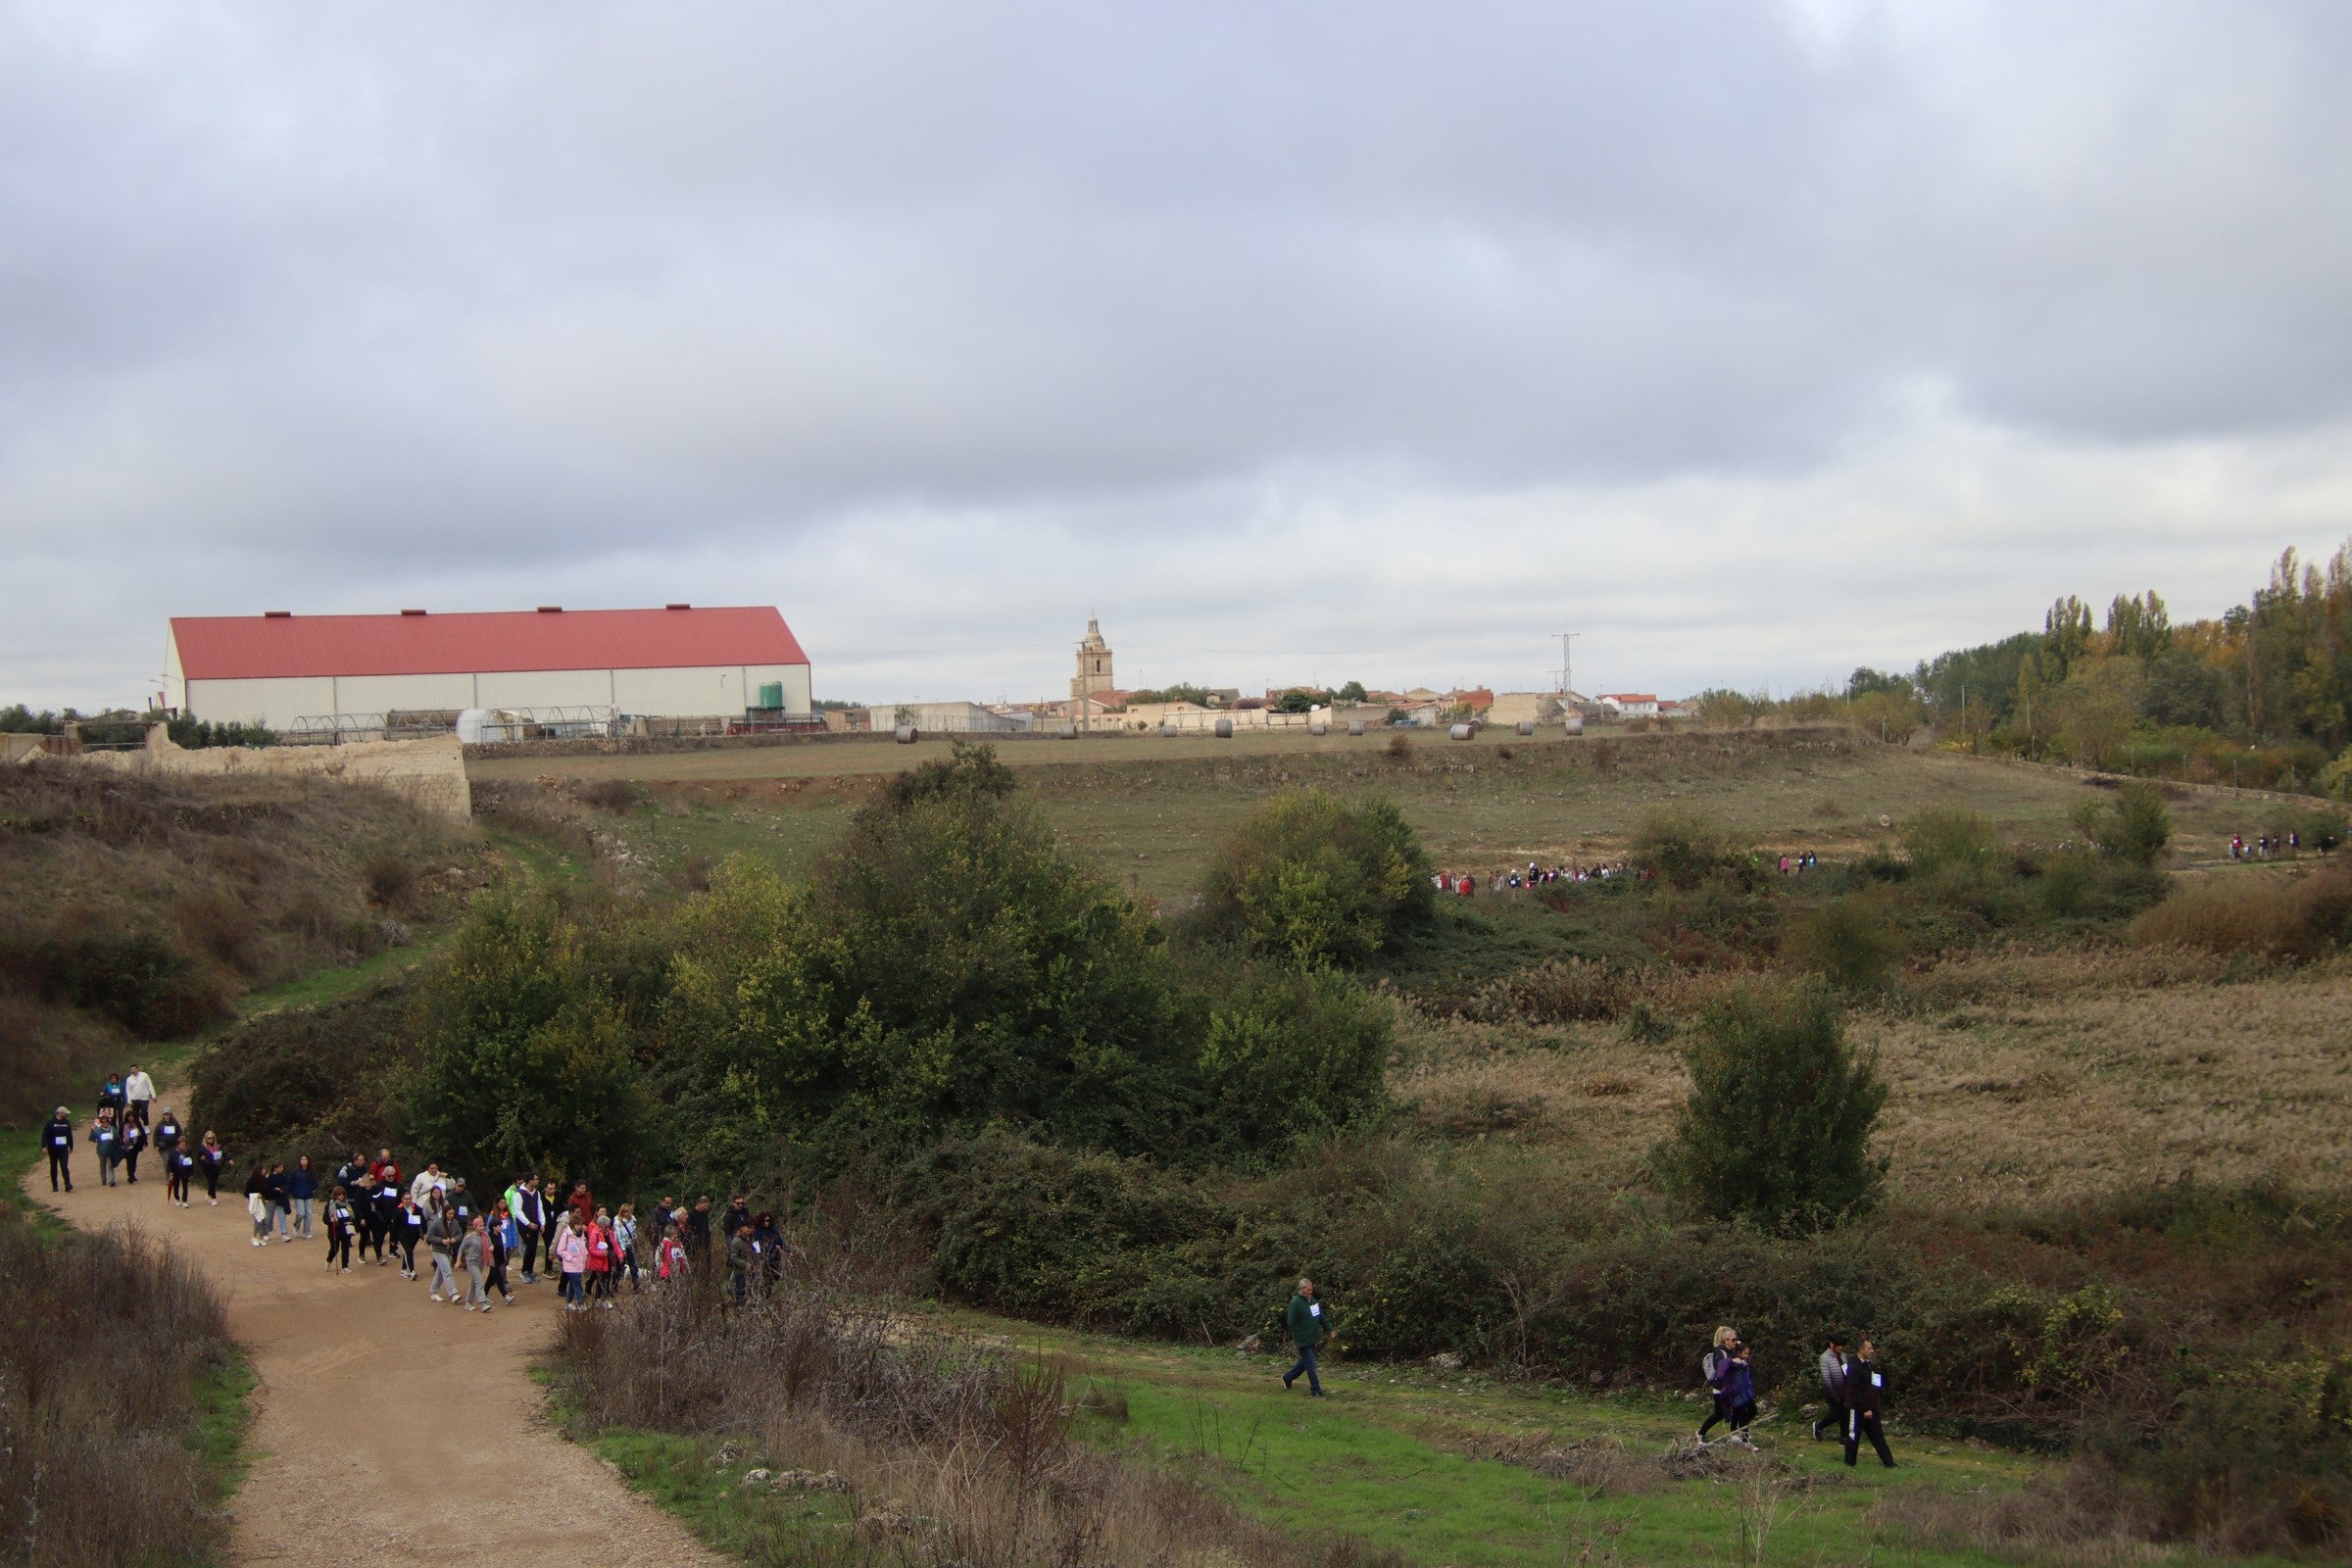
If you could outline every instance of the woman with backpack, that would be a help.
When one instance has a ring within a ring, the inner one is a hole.
[[[292,1206],[294,1228],[297,1238],[304,1240],[314,1240],[313,1221],[314,1202],[318,1193],[318,1178],[310,1156],[306,1153],[299,1155],[295,1166],[286,1179],[286,1188]]]
[[[1697,1441],[1702,1447],[1708,1441],[1708,1434],[1716,1425],[1730,1421],[1731,1411],[1725,1396],[1725,1377],[1731,1358],[1729,1347],[1738,1343],[1737,1331],[1729,1326],[1720,1326],[1714,1331],[1711,1349],[1702,1358],[1702,1375],[1710,1396],[1712,1406],[1710,1413],[1698,1430]]]

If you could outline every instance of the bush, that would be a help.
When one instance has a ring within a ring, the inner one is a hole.
[[[1637,832],[1628,850],[1632,863],[1654,871],[1677,890],[1689,891],[1721,873],[1744,880],[1753,880],[1752,850],[1737,842],[1716,823],[1690,810],[1667,810],[1650,813]]]
[[[1983,815],[1957,807],[1929,807],[1910,818],[1901,829],[1900,840],[1916,870],[1931,875],[1951,868],[1974,871],[1991,866],[1996,847],[1992,823]]]
[[[821,863],[811,886],[792,886],[766,864],[732,858],[679,922],[664,1012],[683,1118],[712,1169],[764,1172],[785,1161],[812,1173],[834,1171],[1000,1120],[1050,1139],[1127,1152],[1174,1152],[1197,1130],[1197,1016],[1180,1008],[1158,925],[1129,898],[1080,871],[1031,809],[986,791],[951,790],[879,801],[860,810],[847,841]]]
[[[226,1012],[228,1004],[217,980],[161,934],[142,924],[115,926],[100,909],[79,907],[65,909],[48,929],[0,937],[0,984],[13,979],[17,987],[48,1002],[81,1008],[113,1019],[139,1039],[170,1040],[193,1033]]]
[[[2113,833],[2107,844],[2112,852],[2128,861],[2144,866],[2154,865],[2172,838],[2171,815],[2160,791],[2152,784],[2136,783],[2124,787],[2114,808]]]
[[[2222,954],[2247,953],[2275,958],[2309,959],[2324,956],[2352,941],[2352,867],[2334,865],[2291,878],[2223,873],[2182,885],[2162,903],[2139,916],[2131,927],[2132,938],[2140,945],[2197,948]]]
[[[1209,1099],[1202,1136],[1237,1152],[1268,1149],[1298,1136],[1328,1134],[1357,1123],[1384,1102],[1384,1076],[1394,1032],[1389,1008],[1352,980],[1330,970],[1299,971],[1254,965],[1227,977],[1207,1022],[1198,1072]]]
[[[362,868],[362,884],[368,902],[377,906],[389,909],[400,907],[415,889],[417,879],[416,869],[413,861],[396,852],[382,851],[369,857]]]
[[[191,1090],[204,1121],[197,1131],[213,1130],[240,1160],[268,1150],[289,1161],[306,1152],[324,1169],[355,1149],[370,1152],[395,1141],[392,1086],[396,1076],[413,1065],[411,1024],[415,994],[397,981],[314,1007],[281,1009],[245,1021],[194,1056],[190,1064]]]
[[[1776,1230],[1828,1222],[1868,1210],[1876,1201],[1886,1164],[1868,1156],[1869,1138],[1886,1095],[1870,1058],[1855,1056],[1842,1036],[1837,1004],[1825,989],[1813,983],[1784,989],[1750,986],[1705,1011],[1685,1058],[1693,1083],[1674,1135],[1657,1151],[1657,1165],[1669,1188],[1692,1210],[1720,1219],[1743,1219]]]
[[[1882,899],[1865,894],[1847,894],[1825,902],[1791,920],[1782,937],[1781,954],[1801,968],[1823,976],[1843,989],[1860,992],[1883,990],[1896,972],[1904,952],[1904,938]]]
[[[451,943],[447,959],[422,982],[416,1011],[416,1058],[397,1078],[395,1091],[406,1131],[432,1158],[486,1174],[529,1169],[552,1175],[640,1176],[659,1159],[650,1094],[635,1057],[627,985],[612,959],[612,943],[568,914],[559,894],[518,895],[501,892],[479,900]]]
[[[0,1212],[0,1534],[7,1561],[87,1568],[133,1568],[214,1562],[222,1538],[215,1485],[195,1450],[200,1419],[197,1381],[229,1364],[224,1302],[194,1265],[131,1227],[47,1242],[12,1212]]]
[[[1384,801],[1351,804],[1316,789],[1281,794],[1250,816],[1216,855],[1202,883],[1199,920],[1202,932],[1257,955],[1298,964],[1361,964],[1410,927],[1426,923],[1436,907],[1431,868],[1415,835],[1395,806]]]

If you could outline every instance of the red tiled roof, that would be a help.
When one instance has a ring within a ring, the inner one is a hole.
[[[417,614],[173,617],[170,624],[185,678],[201,680],[808,663],[807,655],[773,607],[737,608],[483,612]]]

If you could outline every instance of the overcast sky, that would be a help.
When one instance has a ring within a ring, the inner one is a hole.
[[[1792,689],[2036,625],[2053,596],[2157,589],[2183,617],[2241,602],[2284,545],[2326,555],[2352,532],[2352,14],[2342,0],[2028,4],[1318,3],[414,6],[0,1],[0,701],[100,706],[154,690],[168,614],[773,602],[810,650],[818,695],[881,700],[1060,693],[1090,611],[1115,647],[1121,683],[1542,684],[1571,630],[1581,690]]]

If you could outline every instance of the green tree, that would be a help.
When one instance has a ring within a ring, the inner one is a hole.
[[[607,1181],[635,1178],[660,1153],[650,1144],[654,1109],[635,1053],[635,1033],[625,1001],[630,989],[618,967],[596,953],[597,936],[571,917],[557,895],[494,893],[477,902],[442,962],[425,983],[417,1008],[418,1060],[394,1089],[406,1133],[445,1165],[482,1182],[530,1168]]]
[[[2157,660],[2170,651],[2172,641],[2168,608],[2152,589],[2139,598],[2120,594],[2111,602],[2106,628],[2110,653],[2145,661]]]
[[[1743,727],[1753,723],[1759,711],[1759,703],[1754,699],[1728,688],[1709,688],[1690,699],[1689,705],[1703,725],[1722,728]]]
[[[2169,844],[2172,828],[2170,812],[2161,793],[2152,783],[2134,783],[2122,790],[2114,809],[2114,830],[2107,842],[2112,853],[2140,865],[2154,865]]]
[[[2089,652],[2094,624],[2090,609],[2075,596],[2070,595],[2057,601],[2046,613],[2041,646],[2043,678],[2053,683],[2064,680],[2076,662]]]
[[[1357,680],[1349,680],[1342,685],[1334,695],[1337,702],[1348,704],[1363,704],[1367,699],[1367,692],[1363,683]]]
[[[1001,794],[993,756],[974,747],[927,784],[870,802],[806,885],[789,884],[767,863],[732,858],[682,917],[665,1013],[682,1113],[698,1138],[697,1156],[716,1168],[831,1172],[997,1120],[1047,1140],[1126,1152],[1173,1152],[1192,1135],[1199,1102],[1193,1076],[1197,1035],[1175,996],[1159,927],[1132,899],[1082,871],[1027,804]]]
[[[1273,1148],[1295,1136],[1327,1134],[1348,1127],[1381,1104],[1393,1032],[1390,1008],[1349,977],[1327,967],[1305,968],[1251,963],[1220,967],[1198,1066],[1210,1105],[1203,1127],[1243,1150]]]
[[[1411,925],[1428,920],[1436,906],[1430,866],[1414,833],[1394,805],[1384,801],[1350,802],[1312,788],[1281,794],[1250,816],[1215,855],[1201,887],[1199,922],[1210,937],[1294,964],[1361,964]]]
[[[1865,894],[1850,894],[1825,901],[1793,917],[1782,938],[1781,951],[1786,958],[1849,992],[1882,991],[1893,976],[1905,951],[1904,937],[1881,899]]]
[[[1716,1218],[1746,1221],[1768,1229],[1793,1230],[1867,1211],[1879,1197],[1886,1165],[1869,1154],[1870,1138],[1886,1094],[1870,1055],[1856,1055],[1843,1036],[1837,1003],[1824,984],[1805,981],[1786,989],[1753,984],[1705,1011],[1685,1058],[1693,1085],[1673,1133],[1656,1151],[1655,1162],[1670,1191],[1691,1209]]]
[[[2119,656],[2105,659],[2081,661],[2049,697],[2050,718],[2056,737],[2074,760],[2095,767],[2105,766],[2111,755],[2129,737],[2139,720],[2144,674],[2138,659]]]
[[[1996,835],[1990,819],[1960,807],[1938,806],[1923,808],[1904,823],[1899,837],[1915,870],[1929,876],[1953,866],[1976,872],[1990,865],[1996,852]]]

